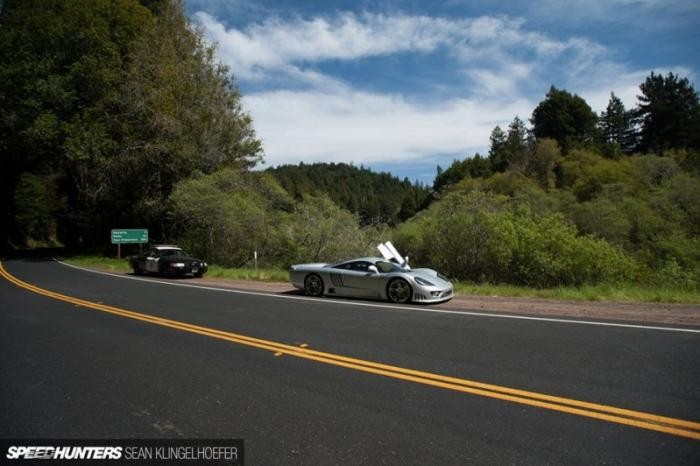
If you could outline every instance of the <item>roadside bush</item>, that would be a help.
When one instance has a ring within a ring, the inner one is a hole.
[[[561,215],[553,215],[543,218],[521,217],[517,223],[517,241],[510,270],[510,282],[538,287],[546,287],[606,283],[615,283],[627,280],[634,276],[636,269],[635,262],[621,250],[600,239],[587,235],[579,235],[575,227],[566,223]]]
[[[169,198],[169,209],[174,227],[172,236],[183,247],[213,263],[228,267],[240,267],[253,264],[254,251],[258,252],[258,264],[262,266],[286,267],[293,263],[306,262],[332,262],[354,256],[368,254],[384,234],[382,225],[361,228],[357,217],[333,203],[328,197],[307,196],[300,202],[295,202],[270,174],[261,172],[246,172],[229,168],[204,176],[187,180],[178,184]]]
[[[571,216],[579,231],[585,234],[591,234],[617,245],[627,246],[632,228],[632,224],[619,204],[614,203],[606,198],[599,198],[592,201],[588,201],[576,204],[572,209]]]
[[[700,274],[697,269],[693,272],[681,267],[674,257],[664,263],[660,268],[650,271],[640,277],[642,282],[653,287],[663,287],[676,289],[695,290],[699,289],[699,282]]]
[[[561,215],[536,216],[523,206],[515,211],[507,210],[500,196],[475,191],[465,195],[453,194],[436,203],[423,215],[399,227],[393,236],[400,250],[420,260],[419,265],[433,267],[453,278],[475,282],[504,283],[541,287],[619,282],[631,279],[636,273],[636,263],[620,249],[600,239],[587,235],[579,235],[575,227],[567,223]]]
[[[662,157],[654,155],[645,155],[643,156],[635,156],[630,159],[637,169],[641,179],[648,189],[654,188],[679,173],[680,169],[676,161],[669,157]]]
[[[211,262],[230,267],[239,267],[251,262],[255,250],[262,258],[273,257],[279,254],[279,247],[273,233],[284,221],[284,211],[272,209],[271,203],[284,205],[284,191],[276,191],[269,179],[259,178],[261,174],[251,172],[247,173],[232,169],[227,169],[209,175],[187,180],[177,185],[170,197],[170,209],[174,222],[174,235],[179,244],[199,256],[204,257]]]
[[[512,251],[509,246],[514,240],[513,225],[497,216],[483,212],[462,212],[452,216],[446,221],[434,223],[432,228],[428,228],[425,234],[424,244],[431,246],[430,254],[426,251],[422,256],[429,259],[433,267],[450,276],[470,279],[476,281],[497,281],[499,277],[503,276],[511,259]]]
[[[357,216],[333,203],[327,196],[305,196],[302,202],[297,205],[294,211],[294,215],[284,227],[285,251],[282,255],[282,262],[286,265],[303,262],[336,262],[344,259],[371,254],[376,240],[375,231],[370,227],[361,228]]]

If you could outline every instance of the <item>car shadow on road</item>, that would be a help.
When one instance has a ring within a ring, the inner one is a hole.
[[[358,302],[401,306],[427,307],[445,303],[434,303],[414,302],[402,304],[396,304],[385,300],[377,299],[331,295],[326,295],[315,299],[324,299],[330,302],[336,301],[341,302],[349,301],[354,302]],[[310,297],[306,294],[304,290],[299,289],[289,290],[290,291],[279,292],[278,294],[290,296]]]
[[[407,306],[426,307],[444,303],[429,303],[417,302],[401,304],[392,303],[384,300],[358,297],[352,297],[332,295],[327,295],[315,299],[327,300],[331,303],[335,301],[340,302],[356,302],[378,304]],[[158,280],[163,279],[185,282],[191,280],[197,283],[194,279],[199,277],[185,276],[178,276],[156,275],[150,274],[138,275],[132,272],[126,272],[125,275],[142,278]],[[268,292],[275,294],[286,296],[305,297],[312,298],[307,295],[303,289],[294,289],[283,291],[268,291],[260,289],[251,288],[251,289],[244,288],[245,291]],[[223,285],[222,289],[229,288]],[[233,289],[241,289],[234,286]]]

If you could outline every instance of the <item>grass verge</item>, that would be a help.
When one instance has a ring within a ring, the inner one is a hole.
[[[92,268],[114,272],[129,272],[131,269],[126,259],[119,259],[100,256],[89,256],[80,256],[64,257],[58,258],[63,262],[81,267]]]
[[[215,265],[210,265],[207,276],[211,277],[241,280],[271,281],[276,282],[284,282],[288,281],[288,272],[282,269],[264,268],[253,269],[255,268],[226,268]]]
[[[474,284],[459,282],[455,282],[455,289],[458,294],[468,295],[507,297],[523,297],[581,301],[645,302],[656,303],[669,303],[700,304],[700,290],[693,290],[658,287],[646,287],[634,284],[612,285],[605,284],[576,287],[561,287],[549,289],[541,289],[511,285]],[[289,276],[285,270],[276,268],[227,268],[215,265],[210,265],[207,277],[237,280],[245,280],[286,282]],[[99,256],[73,256],[62,260],[67,263],[79,266],[117,272],[127,272],[131,270],[126,260]]]
[[[579,287],[562,287],[547,289],[541,289],[511,285],[472,284],[458,282],[454,284],[456,292],[463,295],[495,296],[502,297],[522,297],[580,301],[642,302],[657,303],[667,303],[700,304],[700,291],[693,290],[658,287],[654,288],[633,284],[611,285],[607,284],[593,285],[587,285]]]
[[[260,268],[256,269],[252,268],[225,268],[214,264],[210,265],[206,277],[223,278],[238,280],[277,281],[288,281],[288,273],[283,269]],[[126,259],[108,258],[109,257],[85,255],[86,256],[74,256],[60,259],[64,262],[74,265],[89,268],[94,268],[114,272],[130,272],[131,269]]]

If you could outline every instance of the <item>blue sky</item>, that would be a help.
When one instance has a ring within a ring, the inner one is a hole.
[[[301,162],[350,162],[431,184],[438,164],[447,167],[453,160],[488,151],[488,136],[495,125],[507,126],[517,114],[526,121],[551,85],[579,94],[598,112],[605,108],[611,91],[620,97],[628,108],[635,106],[639,85],[650,72],[675,72],[697,84],[697,74],[700,69],[700,2],[683,0],[491,1],[454,0],[436,1],[342,1],[186,0],[187,15],[202,27],[207,37],[217,44],[219,59],[231,67],[265,149],[266,166]]]

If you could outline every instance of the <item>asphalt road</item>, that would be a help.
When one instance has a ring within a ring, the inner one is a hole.
[[[538,406],[531,396],[553,396],[557,407],[561,397],[700,423],[700,333],[576,324],[426,312],[430,307],[418,306],[401,309],[333,299],[313,300],[227,292],[186,287],[187,280],[173,280],[169,286],[147,279],[127,279],[78,270],[47,259],[4,260],[5,271],[30,285],[96,304],[82,305],[37,293],[0,278],[0,438],[244,438],[247,464],[545,464],[700,464],[700,440],[587,416],[596,409],[581,408],[579,414]],[[482,395],[434,382],[433,373],[487,384]],[[493,385],[536,393],[509,401],[505,395],[493,396]],[[155,322],[126,316],[121,310],[168,319]],[[391,365],[392,369],[365,369],[369,361]],[[302,352],[315,350],[330,354],[313,360]],[[413,380],[395,368],[419,371]],[[196,334],[187,323],[207,328]],[[341,356],[360,361],[344,363]],[[104,312],[114,307],[121,313]]]

